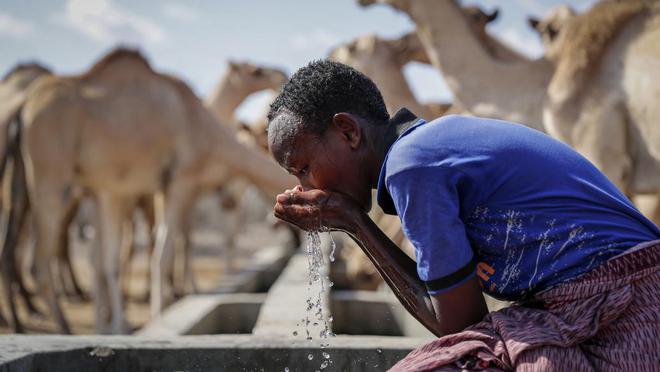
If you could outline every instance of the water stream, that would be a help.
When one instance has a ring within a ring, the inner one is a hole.
[[[320,330],[318,336],[320,340],[321,354],[316,356],[312,353],[308,354],[308,360],[312,361],[316,358],[320,362],[318,370],[323,370],[333,363],[330,354],[324,350],[329,346],[329,338],[334,337],[331,326],[333,319],[331,315],[323,311],[324,308],[329,309],[329,304],[325,303],[327,297],[326,293],[333,284],[330,280],[325,271],[325,258],[322,250],[321,233],[327,232],[330,238],[331,246],[331,250],[328,258],[330,262],[334,262],[336,245],[328,229],[322,228],[317,231],[312,231],[307,233],[306,251],[308,260],[308,269],[309,267],[306,306],[306,315],[297,326],[304,325],[304,335],[306,339],[311,342],[316,336],[314,330]],[[297,329],[292,334],[297,337],[299,333]]]

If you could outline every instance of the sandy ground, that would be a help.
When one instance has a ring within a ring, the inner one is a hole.
[[[266,211],[259,212],[259,208],[265,208],[264,205],[251,205],[248,224],[244,227],[236,242],[234,269],[233,273],[226,270],[226,260],[227,254],[225,233],[231,217],[225,215],[217,208],[218,200],[213,196],[207,196],[201,200],[193,215],[194,229],[192,238],[193,246],[193,269],[198,287],[201,292],[213,291],[223,280],[248,266],[254,253],[265,245],[270,245],[287,242],[290,236],[285,229],[273,229],[264,219]],[[145,298],[147,279],[148,256],[146,247],[147,237],[143,222],[138,215],[137,222],[139,230],[136,234],[136,253],[132,261],[128,297],[125,309],[129,323],[137,329],[149,321],[149,305]],[[61,305],[74,334],[95,334],[94,323],[95,314],[93,302],[61,296]],[[72,228],[71,236],[73,243],[74,269],[85,292],[89,294],[92,287],[92,269],[89,258],[91,242],[79,239]],[[22,301],[18,299],[19,315],[27,333],[58,333],[57,326],[49,316],[29,314]],[[48,314],[46,304],[36,295],[33,300],[43,314]],[[5,318],[9,316],[8,306],[0,302],[0,307]],[[10,333],[14,331],[6,325],[0,325],[0,333]],[[29,289],[34,288],[29,281]]]

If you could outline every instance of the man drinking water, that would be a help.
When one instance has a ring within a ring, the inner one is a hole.
[[[277,197],[275,215],[306,230],[317,230],[321,225],[348,233],[362,248],[408,311],[440,338],[412,352],[392,369],[397,370],[433,370],[442,367],[561,370],[657,370],[660,359],[660,270],[660,231],[589,161],[564,144],[523,125],[497,120],[452,115],[427,122],[403,108],[390,118],[378,88],[366,76],[347,66],[329,61],[315,61],[295,73],[274,102],[269,113],[269,145],[275,159],[301,182]],[[415,248],[416,262],[404,254],[367,216],[374,187],[378,193],[378,204],[386,213],[399,215],[405,233]],[[512,307],[488,314],[482,292],[497,298],[517,302]]]

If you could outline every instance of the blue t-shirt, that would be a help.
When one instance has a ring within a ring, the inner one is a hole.
[[[378,188],[378,202],[386,213],[399,215],[406,235],[415,247],[418,274],[431,294],[437,294],[464,282],[476,273],[485,292],[501,299],[517,300],[576,277],[639,243],[660,238],[660,230],[640,213],[622,193],[591,163],[568,146],[540,132],[521,125],[504,121],[451,115],[427,123],[420,119],[402,133],[390,149],[382,166]]]

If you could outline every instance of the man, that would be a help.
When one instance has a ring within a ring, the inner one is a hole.
[[[570,148],[544,134],[517,124],[487,119],[451,116],[427,122],[403,109],[390,118],[378,89],[367,77],[343,64],[316,60],[293,75],[271,107],[269,115],[269,146],[276,160],[300,181],[300,185],[278,196],[274,215],[309,231],[323,226],[347,232],[358,242],[406,308],[433,333],[443,337],[415,351],[393,368],[401,370],[430,370],[444,366],[460,368],[493,367],[508,369],[527,366],[538,369],[563,370],[581,368],[650,370],[658,367],[659,349],[658,336],[660,229],[638,212],[626,198],[593,165]],[[371,188],[378,188],[378,203],[386,213],[399,214],[405,234],[416,248],[416,263],[400,251],[366,215],[371,206]],[[521,304],[488,315],[481,291],[502,299],[517,301]]]

